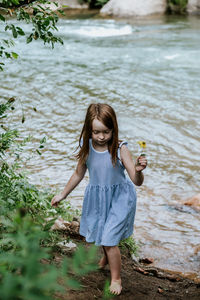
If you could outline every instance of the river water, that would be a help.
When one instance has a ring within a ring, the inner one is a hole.
[[[138,202],[135,226],[135,239],[141,243],[141,256],[153,257],[155,266],[178,272],[200,281],[200,253],[195,254],[195,249],[200,243],[200,214],[194,210],[179,205],[182,201],[199,192],[200,174],[199,170],[200,126],[200,18],[164,17],[153,19],[132,21],[128,20],[98,19],[93,18],[81,19],[62,19],[59,23],[59,34],[64,40],[64,46],[58,45],[52,50],[38,41],[27,45],[20,40],[16,41],[15,51],[20,54],[20,58],[7,64],[5,71],[1,75],[0,92],[3,97],[15,96],[19,99],[13,119],[13,125],[21,115],[21,103],[27,120],[21,127],[23,135],[32,134],[34,143],[29,148],[35,147],[43,136],[47,136],[47,144],[41,157],[35,157],[27,163],[30,174],[30,181],[40,186],[62,189],[74,169],[76,162],[74,155],[87,106],[92,102],[103,102],[111,104],[115,109],[118,116],[121,140],[127,140],[134,159],[140,154],[137,141],[144,140],[147,144],[146,153],[149,161],[148,168],[144,171],[145,179],[143,186],[137,188]],[[69,197],[73,206],[81,208],[83,192],[88,180],[88,173],[85,178]],[[30,30],[26,24],[25,31]]]

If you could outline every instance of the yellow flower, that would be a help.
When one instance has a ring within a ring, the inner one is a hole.
[[[146,148],[146,142],[144,141],[139,141],[137,142],[143,150]]]

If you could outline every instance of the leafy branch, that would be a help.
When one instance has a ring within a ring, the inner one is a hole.
[[[36,2],[32,3],[27,3],[27,1],[13,0],[0,0],[0,23],[4,22],[4,31],[9,31],[14,39],[2,39],[0,42],[0,58],[13,59],[18,59],[18,54],[12,51],[8,51],[8,48],[15,46],[13,40],[19,38],[20,36],[24,36],[27,44],[35,40],[42,40],[46,44],[50,44],[53,49],[56,42],[62,44],[63,44],[63,40],[59,37],[54,34],[54,31],[58,31],[57,24],[59,18],[58,13],[63,14],[65,13],[62,10],[58,9],[58,4],[54,1],[55,8],[57,8],[57,12],[53,11],[52,10],[49,5],[53,3],[46,0],[40,0]],[[25,33],[22,27],[20,27],[22,22],[32,25],[32,33]],[[17,26],[10,21],[14,18],[20,22],[20,26]],[[0,60],[0,70],[2,71],[4,67],[4,62]]]

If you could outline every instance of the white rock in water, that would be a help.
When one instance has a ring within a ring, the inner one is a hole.
[[[187,12],[190,14],[200,14],[200,0],[189,0],[187,6]]]
[[[70,242],[64,241],[57,243],[57,247],[58,246],[64,251],[72,251],[76,249],[77,247],[77,245],[71,241]]]
[[[106,15],[113,15],[122,17],[139,16],[144,16],[154,14],[164,14],[166,11],[167,5],[167,1],[165,0],[114,0],[110,0],[107,4],[106,3],[100,11],[101,14]]]

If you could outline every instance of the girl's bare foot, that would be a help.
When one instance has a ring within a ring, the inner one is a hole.
[[[100,269],[104,269],[104,268],[108,263],[107,256],[104,255],[100,260],[98,264]]]
[[[110,292],[115,295],[120,295],[120,294],[122,290],[121,279],[117,280],[112,280],[111,283],[110,288]]]

